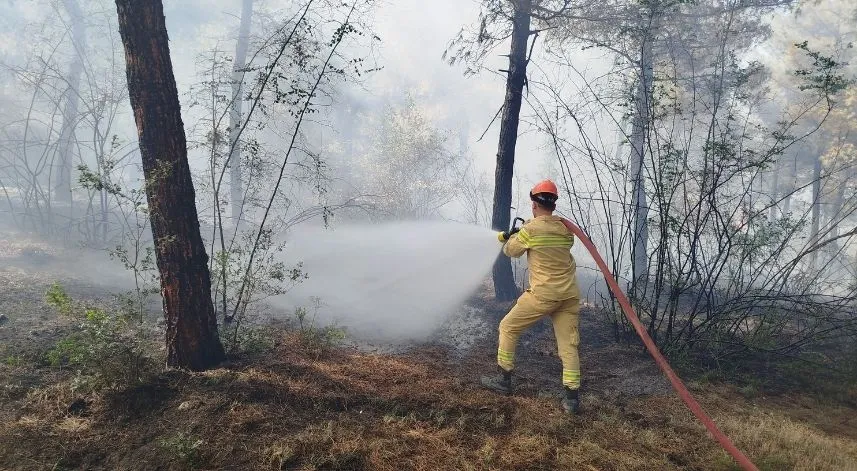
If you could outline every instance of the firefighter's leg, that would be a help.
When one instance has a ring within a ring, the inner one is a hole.
[[[562,382],[564,386],[572,390],[577,390],[580,386],[580,364],[578,350],[580,340],[579,329],[579,316],[580,304],[579,299],[573,298],[562,302],[561,306],[551,315],[558,351],[563,367]]]
[[[580,386],[580,366],[578,348],[580,339],[579,332],[579,298],[573,298],[562,302],[558,309],[551,315],[559,354],[563,367],[562,380],[564,388],[564,396],[561,403],[562,407],[567,413],[576,414],[580,412],[579,390]]]
[[[499,341],[497,359],[499,367],[499,374],[495,376],[482,376],[481,381],[484,386],[503,394],[512,394],[512,371],[514,367],[514,357],[518,339],[523,332],[542,317],[551,313],[559,303],[539,301],[531,292],[527,291],[520,296],[515,305],[499,324]]]
[[[560,303],[540,300],[530,292],[526,291],[519,298],[516,304],[502,320],[499,327],[498,363],[503,370],[510,371],[514,368],[514,356],[518,340],[521,334],[541,318],[552,313]]]

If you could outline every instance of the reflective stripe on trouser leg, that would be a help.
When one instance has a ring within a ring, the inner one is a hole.
[[[563,374],[562,379],[563,385],[571,389],[578,389],[580,385],[580,365],[578,349],[580,340],[579,331],[579,299],[573,298],[562,302],[562,304],[552,316],[553,326],[557,344],[558,353],[563,365]]]
[[[570,389],[579,389],[580,385],[580,370],[567,370],[563,369],[563,375],[562,380],[563,386],[567,387]]]
[[[526,290],[518,299],[515,305],[501,321],[499,327],[498,365],[508,372],[514,368],[514,357],[518,339],[523,331],[530,327],[542,317],[551,313],[559,303],[555,302],[541,301],[530,292]]]
[[[505,371],[511,371],[514,367],[514,352],[508,352],[498,348],[497,359],[498,365],[502,367]]]

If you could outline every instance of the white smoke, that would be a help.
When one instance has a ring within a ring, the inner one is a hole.
[[[422,340],[432,334],[478,288],[489,272],[501,248],[493,232],[480,227],[448,222],[403,222],[368,226],[350,226],[327,230],[305,228],[294,232],[286,250],[289,264],[301,263],[309,278],[288,293],[274,300],[275,304],[290,310],[300,307],[307,308],[310,317],[315,313],[313,297],[320,298],[319,319],[345,327],[349,334],[372,340],[395,341]]]

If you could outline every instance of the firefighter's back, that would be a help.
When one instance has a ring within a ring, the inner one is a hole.
[[[533,294],[542,299],[556,301],[579,297],[579,290],[576,283],[576,263],[570,251],[574,241],[574,237],[565,226],[559,216],[539,216],[527,222],[518,235],[519,240],[528,247],[527,254],[529,269],[529,287]]]

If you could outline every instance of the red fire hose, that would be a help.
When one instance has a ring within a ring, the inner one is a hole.
[[[592,242],[580,228],[567,219],[562,219],[565,225],[584,245],[590,253],[604,276],[610,289],[622,308],[623,312],[642,340],[646,348],[665,375],[679,396],[690,410],[696,416],[719,443],[726,452],[730,454],[745,471],[758,471],[758,469],[732,442],[716,425],[694,398],[660,352],[638,318],[629,301],[612,275],[607,265]]]

